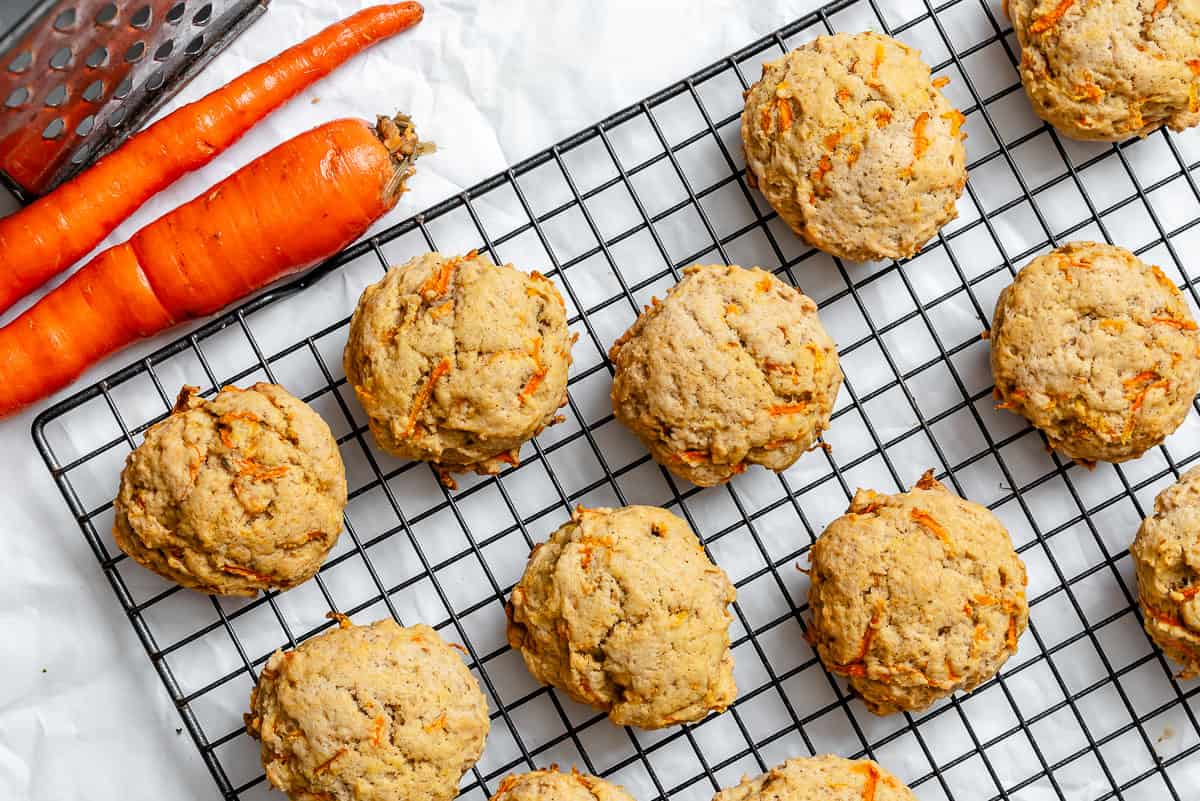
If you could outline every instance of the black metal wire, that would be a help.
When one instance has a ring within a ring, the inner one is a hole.
[[[463,792],[488,795],[506,773],[543,765],[553,754],[570,753],[586,769],[605,776],[640,772],[660,798],[708,793],[737,779],[728,772],[764,770],[787,755],[821,750],[821,732],[831,719],[843,720],[857,745],[844,755],[882,758],[911,739],[924,765],[906,779],[947,799],[1009,799],[1036,786],[1062,800],[1122,798],[1142,781],[1157,781],[1171,800],[1191,801],[1196,790],[1171,778],[1173,766],[1200,759],[1200,741],[1161,759],[1147,726],[1162,714],[1174,713],[1200,738],[1194,705],[1200,688],[1180,686],[1163,656],[1153,649],[1119,667],[1104,651],[1105,632],[1141,624],[1135,600],[1122,577],[1128,553],[1108,549],[1097,519],[1126,503],[1142,517],[1144,496],[1200,457],[1158,448],[1166,467],[1143,475],[1112,465],[1121,490],[1090,504],[1077,482],[1080,468],[1054,457],[1043,472],[1022,482],[1005,456],[1020,440],[1038,436],[1030,427],[994,434],[989,386],[973,389],[958,360],[983,345],[977,336],[949,342],[935,321],[939,306],[964,296],[983,331],[989,324],[989,304],[979,298],[987,283],[1011,277],[1026,258],[1093,225],[1111,242],[1106,218],[1131,206],[1145,209],[1158,236],[1138,253],[1163,245],[1199,306],[1200,298],[1173,241],[1200,224],[1200,215],[1167,231],[1148,195],[1180,179],[1200,204],[1195,172],[1168,133],[1158,133],[1174,159],[1169,174],[1147,185],[1138,178],[1124,142],[1078,162],[1047,125],[1006,142],[990,107],[1022,89],[1016,80],[986,97],[977,90],[968,61],[989,48],[1000,48],[1011,66],[1018,61],[1007,30],[985,0],[950,0],[893,26],[877,0],[842,0],[793,23],[682,81],[443,203],[358,244],[288,285],[270,290],[42,413],[33,425],[34,440],[224,797],[235,800],[265,780],[231,776],[226,749],[256,749],[240,728],[206,731],[192,705],[255,677],[273,648],[247,649],[237,628],[265,613],[280,626],[275,645],[288,648],[332,625],[324,620],[296,631],[282,607],[289,596],[272,593],[236,606],[214,600],[211,620],[165,642],[155,631],[154,614],[188,592],[174,587],[139,600],[125,579],[132,562],[109,548],[97,527],[111,512],[111,502],[90,508],[80,499],[78,478],[94,461],[128,451],[172,406],[159,372],[178,359],[194,358],[211,391],[258,375],[272,380],[285,359],[310,358],[321,385],[303,398],[338,410],[339,444],[365,462],[369,474],[351,487],[346,537],[312,584],[332,611],[402,616],[394,599],[427,586],[447,614],[434,626],[467,649],[470,663],[493,702],[493,742],[511,739],[515,756],[469,774]],[[969,91],[968,124],[981,124],[996,144],[968,166],[1005,165],[1020,189],[1018,196],[988,211],[972,183],[967,191],[979,217],[944,230],[923,252],[943,250],[958,284],[926,301],[898,262],[864,273],[832,260],[845,286],[822,300],[822,308],[850,303],[868,331],[840,349],[844,361],[874,349],[892,376],[877,387],[857,388],[851,374],[844,383],[850,402],[834,413],[835,424],[860,424],[871,444],[863,454],[842,460],[828,451],[819,456],[828,468],[799,487],[781,474],[777,498],[748,497],[738,481],[707,492],[679,483],[645,456],[615,465],[597,440],[615,421],[610,413],[592,418],[571,399],[567,434],[550,431],[525,449],[520,470],[544,470],[554,500],[522,514],[518,471],[470,481],[456,493],[441,489],[422,510],[407,509],[393,487],[430,470],[426,465],[381,463],[347,396],[348,387],[321,349],[345,334],[348,316],[271,354],[254,337],[255,314],[284,301],[336,270],[365,258],[387,269],[386,245],[415,238],[420,249],[437,249],[434,226],[457,215],[470,223],[477,248],[495,258],[520,237],[531,237],[542,248],[575,315],[569,321],[601,359],[571,376],[572,387],[612,371],[597,321],[624,306],[634,316],[647,290],[677,280],[682,268],[700,258],[728,262],[741,239],[761,234],[781,276],[827,268],[813,249],[796,247],[773,213],[763,213],[723,135],[736,139],[737,113],[714,117],[702,95],[709,80],[734,78],[743,89],[753,80],[742,66],[785,52],[793,40],[836,30],[845,13],[869,13],[871,25],[900,38],[931,25],[951,56],[934,70],[957,73]],[[743,598],[735,606],[735,658],[766,676],[757,686],[744,687],[727,716],[652,736],[626,729],[622,756],[602,765],[587,746],[589,729],[609,725],[599,713],[576,721],[555,693],[542,687],[509,699],[493,674],[513,654],[507,646],[482,650],[470,637],[467,621],[500,605],[512,586],[499,578],[487,553],[515,536],[528,548],[584,498],[623,503],[647,474],[657,476],[670,496],[667,505],[705,533],[703,503],[728,502],[734,520],[703,537],[707,549],[737,547],[756,554],[762,566],[735,581]],[[778,637],[800,644],[807,604],[793,597],[788,580],[818,534],[804,501],[830,484],[849,498],[858,471],[879,463],[898,489],[906,476],[890,454],[924,442],[938,471],[964,496],[973,471],[996,469],[1004,482],[990,507],[1016,509],[1033,536],[1019,548],[1026,559],[1044,559],[1057,584],[1031,598],[1030,638],[1036,650],[974,692],[882,729],[811,654],[792,665],[773,665],[770,645]],[[236,656],[229,670],[213,670],[200,687],[183,688],[171,666],[190,646],[226,636]],[[49,430],[95,413],[99,401],[120,433],[83,453],[58,453]],[[1100,209],[1088,194],[1083,173],[1102,162],[1120,163],[1135,191]],[[652,214],[637,192],[637,177],[659,165],[680,180],[684,198]],[[247,367],[221,376],[211,365],[204,346],[229,328],[245,341],[254,358]],[[1041,208],[1049,191],[1067,182],[1079,192],[1090,216],[1056,231]],[[1041,244],[1010,254],[997,227],[1000,217],[1027,204],[1042,234]],[[1040,137],[1063,164],[1061,173],[1036,186],[1025,179],[1014,151]],[[629,283],[614,249],[645,234],[666,267]],[[163,406],[153,419],[126,420],[113,390],[147,377]],[[637,219],[628,229],[605,236],[592,208],[606,191],[628,191]],[[416,527],[448,513],[468,544],[434,560]],[[939,365],[948,372],[958,400],[927,414],[911,385]],[[706,240],[696,252],[673,259],[664,231],[680,212],[695,212]],[[748,208],[750,222],[722,236],[705,202],[733,186]],[[881,281],[898,281],[913,309],[877,326],[866,298]],[[1152,710],[1138,710],[1124,683],[1143,668],[1159,674],[1173,695]],[[681,160],[689,146],[715,145],[725,174],[705,186],[696,186]],[[578,213],[594,240],[581,253],[560,256],[546,228]],[[626,165],[611,136],[632,121],[648,124],[655,154]],[[510,191],[525,220],[497,237],[484,224],[479,205]],[[1081,588],[1105,575],[1117,584],[1121,607],[1099,620],[1089,619]],[[1055,556],[1055,546],[1082,526],[1101,557],[1075,573]],[[602,259],[619,290],[587,305],[574,283],[592,259]],[[937,354],[903,370],[889,339],[903,334],[915,325],[932,341]],[[366,598],[340,610],[329,577],[360,562],[368,577]],[[964,11],[980,15],[991,33],[967,48],[955,49],[942,19]],[[475,565],[485,585],[483,598],[456,608],[444,576],[464,565]],[[1029,498],[1058,483],[1073,511],[1053,527],[1040,526]],[[702,127],[672,143],[659,117],[668,102],[694,103]],[[868,410],[898,392],[915,422],[902,432],[884,435]],[[1001,263],[970,274],[955,246],[973,232],[991,241]],[[1143,746],[1149,767],[1135,776],[1118,775],[1105,752],[1129,736]],[[420,564],[412,575],[390,584],[371,558],[406,543]],[[1037,737],[1038,726],[1067,714],[1085,743],[1067,755]],[[966,416],[985,445],[956,460],[938,426]],[[464,508],[493,491],[513,523],[475,531]],[[1000,695],[1013,724],[983,733],[968,707],[988,693]],[[394,522],[369,536],[354,525],[355,506],[378,492]],[[780,555],[761,531],[776,512],[796,520],[795,547]],[[569,161],[589,145],[612,175],[584,188]],[[1066,675],[1075,649],[1089,648],[1105,675],[1080,688]],[[763,622],[747,611],[747,597],[761,585],[785,599],[786,611]],[[1123,722],[1093,733],[1086,710],[1104,693],[1114,694]],[[541,703],[558,721],[558,733],[535,744],[519,720]],[[526,183],[539,170],[562,179],[570,197],[549,208]],[[1074,620],[1069,635],[1053,641],[1037,611],[1063,599]],[[601,474],[573,488],[553,465],[573,456],[595,460]],[[932,731],[956,721],[967,741],[950,759],[931,744]],[[1068,779],[1072,771],[1093,762],[1106,788],[1080,796]],[[756,733],[754,708],[765,700],[783,710],[784,724],[776,732]],[[814,676],[828,688],[828,700],[814,705],[788,691],[789,683]],[[1049,702],[1028,710],[1019,686],[1045,672]],[[715,759],[706,729],[716,721],[737,731]],[[668,775],[655,762],[681,751],[695,761],[689,772]],[[1013,744],[1025,743],[1033,760],[1012,780]]]

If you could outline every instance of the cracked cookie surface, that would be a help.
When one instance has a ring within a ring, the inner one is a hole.
[[[1006,9],[1022,47],[1020,75],[1035,112],[1061,132],[1078,140],[1117,141],[1133,136],[1145,136],[1164,125],[1177,131],[1200,124],[1200,0],[1006,0]]]
[[[1181,678],[1200,677],[1200,467],[1194,467],[1156,497],[1154,515],[1144,520],[1131,547],[1138,583],[1139,600],[1147,633],[1166,654],[1183,666]]]
[[[712,801],[917,801],[912,792],[894,776],[871,760],[851,760],[832,755],[791,759],[760,776],[744,778],[740,784],[717,793]]]
[[[815,247],[842,258],[865,261],[912,256],[948,222],[957,216],[956,204],[967,183],[964,116],[945,99],[918,52],[889,37],[871,32],[823,36],[764,66],[763,77],[748,90],[740,126],[749,177],[783,219],[800,236]]]
[[[678,476],[703,487],[722,483],[752,464],[783,472],[814,444],[828,424],[842,379],[835,345],[820,323],[815,302],[761,268],[714,265],[689,267],[664,301],[654,301],[609,351],[615,370],[611,395],[615,416],[641,440],[656,460]]]
[[[453,258],[430,252],[389,271],[383,280],[365,289],[353,316],[344,357],[345,372],[369,418],[369,426],[380,446],[400,458],[429,461],[445,471],[494,473],[516,463],[521,445],[558,420],[557,410],[567,402],[567,381],[573,340],[567,326],[563,298],[551,281],[538,273],[526,274],[509,265],[498,267],[475,253]]]
[[[1014,652],[1027,624],[1026,571],[1004,527],[987,508],[956,496],[933,478],[931,470],[908,492],[888,496],[860,488],[845,515],[832,522],[812,547],[809,601],[812,608],[811,638],[826,669],[845,677],[874,714],[921,710],[959,690],[970,690],[992,677]]]
[[[252,693],[246,731],[261,741],[261,756],[268,780],[295,801],[449,801],[457,795],[460,777],[480,758],[489,727],[486,700],[460,655],[428,626],[401,627],[390,618],[365,626],[353,626],[343,617],[339,627],[306,641],[290,652],[277,651],[267,662]]]
[[[728,629],[732,617],[726,608],[737,596],[726,574],[711,562],[685,521],[658,507],[632,506],[615,509],[577,509],[570,520],[532,551],[524,574],[512,593],[507,609],[509,643],[521,653],[530,672],[540,682],[557,687],[576,700],[606,712],[613,723],[651,729],[700,720],[712,711],[722,712],[736,697]]]
[[[564,773],[552,768],[518,775],[511,775],[502,780],[496,793],[492,796],[491,801],[634,801],[622,788],[593,776],[576,772]]]
[[[1045,433],[1052,447],[1075,460],[1118,462],[1136,458],[1159,443],[1182,423],[1200,386],[1200,334],[1183,295],[1159,268],[1148,266],[1123,248],[1081,241],[1066,245],[1026,265],[998,298],[991,336],[991,363],[999,406],[1020,414]]]
[[[183,586],[210,594],[252,596],[263,590],[291,588],[313,576],[340,534],[348,490],[339,449],[327,425],[311,408],[276,385],[260,383],[244,390],[228,386],[208,401],[198,395],[196,387],[183,387],[172,414],[146,431],[143,443],[127,457],[114,507],[114,537],[120,548],[138,563]]]

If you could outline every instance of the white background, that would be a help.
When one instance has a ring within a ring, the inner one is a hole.
[[[605,0],[598,2],[535,0],[428,0],[426,19],[418,28],[356,60],[278,112],[203,171],[181,180],[118,229],[106,244],[122,240],[167,209],[185,201],[279,141],[330,118],[407,110],[414,115],[424,136],[438,142],[440,154],[424,162],[410,192],[386,221],[394,223],[672,82],[816,7],[816,0]],[[177,715],[34,448],[29,433],[33,416],[45,403],[0,425],[0,636],[0,799],[212,799],[217,791]],[[369,3],[358,0],[272,0],[270,12],[179,95],[168,109],[198,97],[257,62]],[[94,369],[77,384],[82,387],[134,358],[129,350]],[[175,336],[169,333],[135,350],[144,354]]]

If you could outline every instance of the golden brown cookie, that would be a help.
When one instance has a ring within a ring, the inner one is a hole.
[[[690,267],[664,301],[654,301],[609,351],[615,370],[612,399],[615,416],[641,440],[656,460],[678,476],[703,487],[723,483],[752,463],[783,472],[808,450],[827,426],[842,379],[835,345],[821,325],[815,302],[765,270],[716,265]]]
[[[1181,678],[1200,677],[1200,467],[1194,467],[1156,497],[1154,515],[1144,520],[1131,547],[1138,583],[1139,597],[1145,628],[1151,638],[1168,656],[1182,665]]]
[[[715,794],[713,801],[917,801],[912,792],[894,776],[871,760],[850,760],[831,755],[791,759],[763,775],[753,778],[745,777],[740,784]]]
[[[456,797],[460,778],[481,756],[489,727],[486,699],[458,653],[428,626],[401,627],[389,618],[359,628],[341,617],[339,627],[308,640],[292,651],[277,651],[265,665],[250,700],[251,711],[246,717],[247,732],[261,740],[261,757],[268,780],[295,801],[447,801]]]
[[[1035,112],[1065,135],[1081,140],[1118,141],[1135,135],[1144,136],[1165,125],[1177,131],[1200,124],[1200,4],[1194,0],[1006,0],[1006,9],[1022,47],[1020,74]]]
[[[1146,265],[1125,249],[1083,241],[1063,246],[1025,266],[998,298],[991,336],[991,362],[999,407],[1019,413],[1044,432],[1053,448],[1076,460],[1119,462],[1139,457],[1181,425],[1200,386],[1200,333],[1182,294],[1159,268]]]
[[[965,187],[967,178],[962,114],[946,101],[918,52],[889,37],[868,32],[823,36],[764,66],[763,77],[748,90],[741,125],[748,175],[787,224],[811,245],[834,255],[858,262],[911,256],[957,214],[956,204]]]
[[[549,770],[539,770],[524,774],[507,776],[502,780],[496,793],[491,797],[491,801],[634,801],[623,789],[596,777],[574,771],[565,774],[553,767]]]
[[[633,506],[616,509],[577,509],[570,520],[531,553],[524,575],[513,590],[508,607],[508,642],[519,651],[536,680],[557,687],[578,701],[607,712],[613,723],[651,729],[699,720],[712,711],[722,712],[736,697],[728,628],[732,618],[726,608],[737,595],[725,573],[711,562],[693,532],[682,519],[658,507]]]
[[[116,499],[113,535],[119,547],[138,563],[183,586],[210,594],[255,596],[259,591],[291,588],[314,575],[340,534],[348,490],[339,449],[327,425],[311,408],[276,385],[261,383],[244,390],[228,386],[208,401],[199,396],[195,387],[183,387],[171,415],[147,430],[142,444],[127,457]]]
[[[993,676],[1015,650],[1028,618],[1025,568],[1001,522],[984,507],[960,498],[933,479],[931,470],[908,492],[888,496],[859,489],[846,514],[831,523],[813,546],[809,600],[813,613],[810,636],[826,669],[846,677],[874,714],[921,710],[956,691],[972,689]]]
[[[567,402],[567,381],[573,340],[567,326],[564,303],[553,283],[538,273],[526,274],[509,265],[498,267],[474,252],[453,259],[434,252],[416,257],[364,291],[353,316],[344,357],[345,372],[369,418],[369,425],[380,447],[399,457],[432,462],[444,471],[494,473],[516,463],[521,445],[558,420],[557,410]]]

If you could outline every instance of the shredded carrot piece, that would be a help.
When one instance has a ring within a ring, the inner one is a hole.
[[[1151,384],[1143,388],[1136,397],[1132,405],[1132,412],[1135,414],[1140,411],[1149,392],[1155,389],[1160,389],[1167,390],[1171,383],[1167,380],[1162,380]]]
[[[951,125],[951,136],[961,136],[962,127],[966,121],[966,117],[957,108],[942,114],[941,117],[949,121]]]
[[[932,84],[935,88],[940,89],[944,88],[949,85],[951,81],[950,77],[946,76],[941,76],[933,80]]]
[[[1171,326],[1183,331],[1193,331],[1197,330],[1197,324],[1193,321],[1186,321],[1168,317],[1156,317],[1151,320],[1156,323],[1159,323]]]
[[[875,801],[876,789],[880,778],[880,774],[878,768],[873,763],[867,762],[854,765],[857,771],[865,774],[865,781],[862,793],[862,797],[863,801]]]
[[[893,116],[891,111],[887,109],[877,111],[874,117],[878,128],[882,129],[888,125],[892,120]]]
[[[928,513],[920,509],[914,508],[911,511],[911,517],[913,521],[933,534],[942,542],[947,551],[953,552],[952,544],[947,530],[934,518]]]
[[[436,319],[452,311],[453,311],[455,305],[453,299],[447,302],[434,307],[429,312],[429,317]]]
[[[879,71],[885,59],[885,48],[881,42],[876,45],[871,71],[872,79],[875,83],[878,83],[879,77]]]
[[[1125,327],[1125,321],[1117,319],[1105,319],[1100,321],[1098,325],[1101,329],[1117,333],[1123,331]]]
[[[1156,381],[1159,377],[1159,373],[1152,371],[1144,371],[1122,382],[1126,389],[1131,389],[1147,382]]]
[[[1198,594],[1200,594],[1200,584],[1196,584],[1179,591],[1181,595],[1184,599],[1190,599],[1194,597]]]
[[[429,276],[419,287],[420,294],[431,293],[435,296],[443,296],[449,288],[452,275],[461,259],[457,257],[445,261],[437,272]]]
[[[708,453],[704,451],[692,450],[681,451],[678,457],[680,461],[689,464],[696,464],[710,461],[710,457]]]
[[[372,745],[377,747],[382,744],[383,731],[386,725],[386,718],[383,716],[378,716],[373,722],[373,731],[371,739]]]
[[[286,543],[281,546],[286,550],[293,550],[299,548],[312,541],[319,539],[323,539],[326,535],[323,531],[317,530],[308,532],[305,536],[304,539],[297,543]]]
[[[945,661],[945,665],[947,673],[947,678],[952,682],[956,682],[961,679],[961,676],[955,673],[949,657],[946,657]]]
[[[739,314],[741,312],[741,308],[736,304],[729,304],[725,306],[725,315],[735,314]]]
[[[406,437],[411,436],[415,428],[418,416],[431,395],[436,383],[442,376],[450,371],[451,366],[448,358],[444,358],[432,371],[426,383],[415,398],[404,434]]]
[[[319,775],[329,770],[333,762],[346,753],[346,748],[341,748],[334,755],[318,766],[313,770],[313,775]]]
[[[740,462],[735,464],[730,468],[732,473],[736,475],[739,474],[744,473],[746,469],[746,462]]]
[[[930,468],[925,471],[914,486],[919,489],[926,490],[933,489],[938,483],[935,478],[934,469]]]
[[[530,350],[529,355],[534,362],[535,370],[522,389],[519,394],[519,398],[523,402],[535,392],[542,381],[548,373],[548,368],[544,366],[540,358],[541,338],[536,338],[533,342]]]
[[[755,283],[757,291],[764,293],[769,291],[771,287],[771,282],[768,277],[764,277]]]
[[[1200,59],[1194,59],[1186,62],[1189,67],[1195,76],[1200,76]]]
[[[869,622],[862,638],[858,654],[855,658],[848,663],[835,666],[836,670],[850,676],[866,676],[865,660],[875,633],[879,625],[883,606],[882,602],[877,602],[875,610]]]
[[[220,568],[222,572],[253,579],[262,582],[268,582],[272,579],[268,576],[237,565],[227,564],[222,564]]]
[[[239,462],[238,473],[239,476],[247,476],[253,481],[263,481],[277,479],[287,474],[289,470],[288,465],[281,465],[273,468],[269,468],[250,459],[244,459]]]
[[[1194,82],[1189,89],[1189,110],[1192,114],[1200,110],[1200,88]]]
[[[826,174],[832,170],[833,165],[828,155],[822,155],[818,163],[817,169],[812,172],[810,176],[812,183],[817,184],[821,184],[824,180]]]
[[[860,145],[854,145],[847,154],[846,161],[848,166],[852,166],[861,158],[862,148]]]
[[[784,98],[778,98],[776,104],[779,116],[781,131],[787,131],[793,126],[794,119],[790,101]]]
[[[1063,17],[1070,8],[1074,4],[1075,0],[1060,0],[1059,5],[1052,11],[1036,20],[1030,28],[1031,33],[1036,34],[1044,33],[1054,27]]]
[[[1006,634],[1006,643],[1009,649],[1014,650],[1017,648],[1017,615],[1014,613],[1010,613],[1009,625]]]
[[[807,403],[800,402],[796,404],[773,406],[769,408],[768,412],[770,416],[783,416],[803,413],[807,408]]]
[[[423,727],[426,732],[445,730],[446,726],[446,716],[443,712],[438,718]]]
[[[844,88],[840,88],[837,92],[837,99],[843,103],[851,99],[852,93],[848,89]]]
[[[1170,2],[1170,0],[1157,0],[1157,1],[1152,11],[1152,18],[1156,17],[1166,9]]]
[[[770,128],[772,119],[769,108],[764,107],[760,114],[760,127],[763,132],[767,132]]]
[[[511,465],[512,466],[518,466],[519,460],[513,451],[505,451],[495,457],[501,461]]]
[[[1082,84],[1079,88],[1079,94],[1073,99],[1080,100],[1086,100],[1093,103],[1097,103],[1101,101],[1106,94],[1103,89],[1093,82],[1089,82]]]

